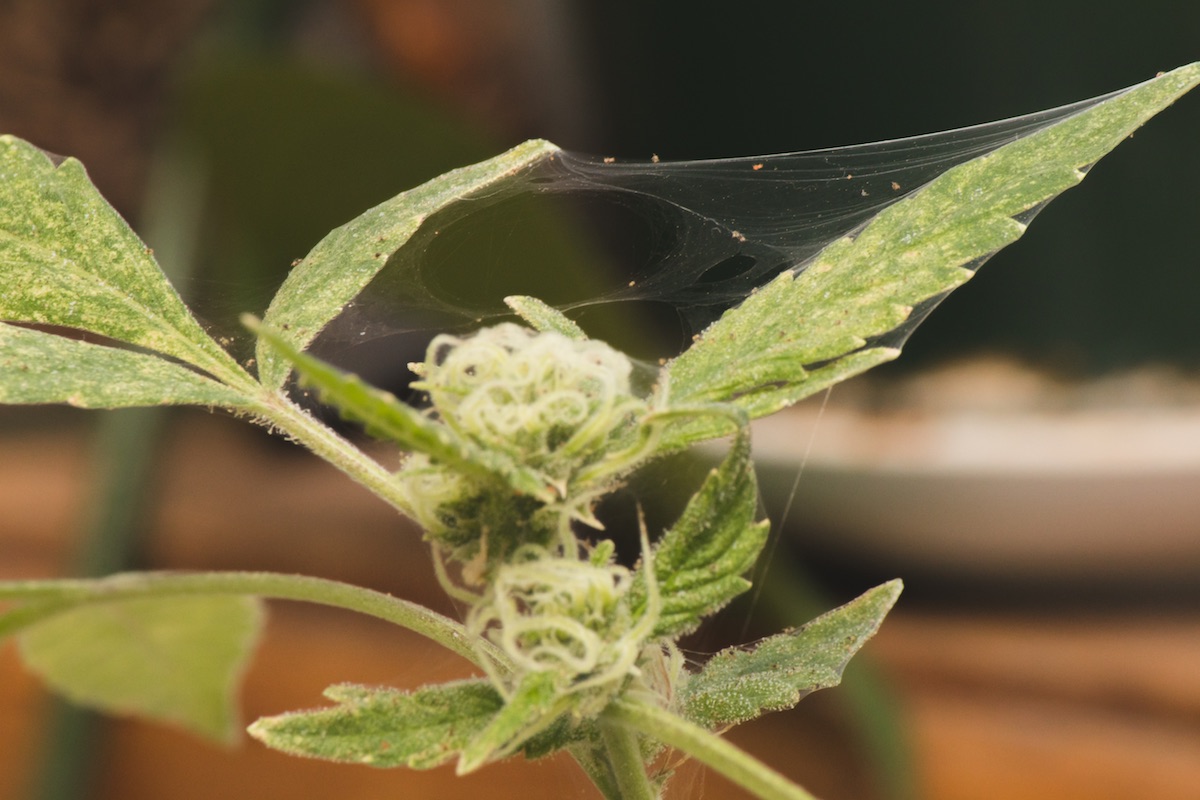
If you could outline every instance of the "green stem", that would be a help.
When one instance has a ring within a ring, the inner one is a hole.
[[[656,800],[656,794],[649,781],[635,731],[616,722],[612,722],[602,719],[600,725],[607,755],[623,800]]]
[[[111,601],[150,596],[208,595],[249,595],[272,599],[303,601],[354,611],[390,622],[427,637],[482,667],[486,658],[494,668],[504,673],[511,668],[507,656],[492,644],[468,633],[462,625],[420,605],[369,589],[321,578],[260,572],[163,573],[148,572],[121,574],[98,580],[71,580],[21,581],[0,583],[0,600],[27,601],[25,605],[0,615],[0,636],[11,634],[22,628],[82,603]]]
[[[602,720],[628,727],[694,757],[763,800],[817,800],[811,794],[725,739],[657,706],[618,697],[607,707],[602,716]]]
[[[590,739],[584,742],[578,742],[568,746],[567,749],[584,772],[598,789],[606,800],[624,800],[623,795],[612,772],[612,766],[605,749]]]
[[[259,386],[260,395],[257,403],[246,409],[271,427],[277,428],[298,443],[304,446],[402,513],[411,516],[411,509],[402,498],[392,473],[359,449],[290,401],[282,392],[270,392],[263,396]]]

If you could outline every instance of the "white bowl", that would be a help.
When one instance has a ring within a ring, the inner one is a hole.
[[[859,564],[936,572],[966,578],[985,575],[1028,579],[1178,577],[1200,571],[1200,404],[1153,407],[1067,408],[1057,402],[1054,409],[942,408],[929,413],[909,410],[874,415],[857,409],[804,405],[754,423],[754,448],[763,496],[775,524],[786,507],[784,528],[820,550]]]

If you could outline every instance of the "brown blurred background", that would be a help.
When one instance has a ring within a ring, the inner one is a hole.
[[[870,141],[956,127],[1050,107],[1129,85],[1197,58],[1200,5],[1156,0],[1114,11],[1079,1],[978,6],[953,3],[826,5],[747,0],[714,10],[672,1],[432,0],[0,0],[0,130],[85,163],[98,186],[167,262],[177,253],[178,285],[213,327],[235,334],[236,312],[261,310],[289,265],[334,225],[409,186],[537,135],[581,151],[632,158],[689,158],[760,154]],[[748,605],[736,606],[696,650],[802,621],[880,578],[904,575],[910,592],[845,686],[733,735],[824,798],[1192,798],[1200,781],[1200,609],[1190,576],[1200,563],[1178,558],[1173,572],[1018,576],[954,566],[908,570],[903,546],[889,555],[830,546],[820,530],[806,530],[800,506],[748,627]],[[97,415],[58,409],[0,409],[0,578],[31,577],[140,567],[270,569],[326,575],[394,592],[454,613],[432,580],[420,535],[330,469],[238,422],[197,412]],[[1049,372],[1054,393],[1151,365],[1188,387],[1200,358],[1196,320],[1200,102],[1191,96],[1124,145],[930,318],[865,407],[876,408],[913,372],[986,353]],[[459,782],[446,769],[423,775],[296,762],[249,743],[230,753],[154,725],[83,718],[52,704],[6,646],[0,650],[0,798],[61,798],[592,797],[570,763],[504,765]],[[409,686],[463,672],[464,665],[400,633],[310,609],[279,607],[243,691],[246,716],[317,705],[324,685],[346,680]],[[681,782],[678,797],[736,797],[719,779],[692,772]],[[1146,415],[1193,402],[1168,381],[1145,397]],[[968,409],[1009,390],[976,380],[960,398]],[[184,222],[155,218],[156,207],[186,211]],[[1124,429],[1104,431],[1120,453]]]

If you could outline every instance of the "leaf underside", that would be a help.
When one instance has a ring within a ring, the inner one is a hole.
[[[255,598],[231,596],[133,598],[81,605],[59,612],[26,628],[18,637],[23,661],[55,690],[76,703],[116,714],[134,714],[179,725],[208,738],[229,743],[237,740],[239,729],[235,690],[257,639],[263,617],[261,605]]]

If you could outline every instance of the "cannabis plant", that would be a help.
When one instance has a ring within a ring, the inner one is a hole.
[[[256,342],[253,358],[240,362],[191,315],[147,248],[94,189],[78,161],[56,161],[25,141],[0,136],[0,320],[0,403],[63,403],[87,409],[186,404],[216,409],[262,424],[311,450],[423,527],[442,587],[466,608],[462,624],[392,595],[312,577],[257,573],[135,573],[90,580],[36,580],[0,584],[0,635],[16,635],[25,662],[56,690],[83,705],[170,721],[222,740],[235,735],[232,685],[254,646],[264,597],[303,600],[373,615],[432,638],[479,668],[470,679],[420,687],[330,686],[325,707],[258,719],[248,732],[266,746],[305,757],[421,770],[450,762],[465,774],[502,759],[569,751],[605,797],[646,800],[660,796],[670,778],[668,748],[697,759],[763,798],[806,798],[808,794],[721,737],[722,731],[837,683],[848,660],[873,634],[901,591],[889,582],[800,628],[719,653],[698,669],[687,665],[676,642],[750,586],[745,577],[768,539],[768,525],[759,519],[748,422],[893,358],[914,324],[994,252],[1019,238],[1036,212],[1148,119],[1200,81],[1200,65],[1191,65],[1104,98],[989,126],[865,147],[715,162],[633,164],[580,157],[538,140],[403,193],[333,231],[296,264],[261,318],[243,317]],[[631,280],[590,300],[551,303],[526,295],[459,302],[429,282],[418,255],[454,226],[470,227],[478,210],[515,195],[583,192],[652,205],[676,242]],[[406,403],[311,355],[311,345],[388,268],[401,306],[451,321],[412,368],[421,402]],[[665,531],[640,526],[637,558],[621,559],[595,513],[598,504],[649,463],[718,437],[729,440],[725,454]],[[653,365],[588,336],[570,313],[586,304],[666,297],[697,327],[689,346]],[[299,386],[405,455],[397,469],[386,466],[321,422],[297,400]],[[456,319],[487,323],[468,332]]]

